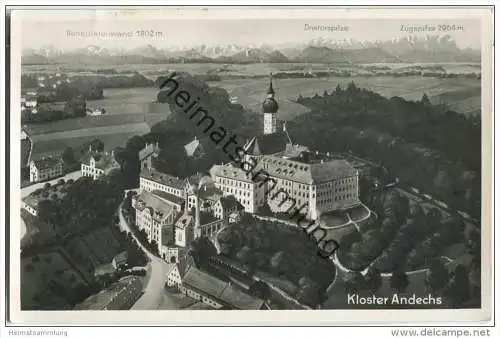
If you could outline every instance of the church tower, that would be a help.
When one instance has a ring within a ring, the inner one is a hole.
[[[278,104],[274,98],[275,94],[273,87],[272,80],[272,73],[270,77],[269,87],[266,98],[263,103],[264,123],[264,134],[271,134],[276,133],[277,126],[276,115],[279,108]]]

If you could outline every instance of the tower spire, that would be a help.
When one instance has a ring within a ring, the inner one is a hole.
[[[272,73],[270,73],[270,79],[268,93],[270,95],[274,95],[275,93],[274,88],[273,90],[272,77]]]

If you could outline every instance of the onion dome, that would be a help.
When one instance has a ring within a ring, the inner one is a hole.
[[[272,74],[271,74],[267,98],[264,100],[263,105],[263,112],[265,113],[269,113],[274,114],[278,111],[279,107],[277,102],[274,98],[275,91],[274,91],[272,83]]]
[[[266,98],[263,103],[263,112],[265,113],[269,113],[274,114],[278,111],[279,107],[278,104],[274,98]]]

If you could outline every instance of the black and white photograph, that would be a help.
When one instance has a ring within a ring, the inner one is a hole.
[[[369,9],[325,9],[219,8],[74,8],[66,9],[13,9],[11,13],[11,154],[12,196],[10,236],[12,251],[10,304],[21,314],[26,311],[33,319],[50,310],[98,318],[117,309],[116,317],[148,311],[228,317],[239,310],[258,310],[259,319],[288,310],[322,315],[326,324],[347,313],[382,316],[390,309],[393,317],[414,318],[440,310],[460,318],[460,310],[477,310],[483,319],[491,315],[492,257],[491,185],[483,180],[492,176],[492,102],[491,17],[489,9],[440,9],[427,13],[414,8],[400,14],[387,8],[384,15],[371,15]]]

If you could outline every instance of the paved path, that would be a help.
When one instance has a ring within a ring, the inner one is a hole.
[[[43,187],[46,183],[55,184],[61,179],[67,180],[71,179],[75,180],[81,177],[81,172],[78,170],[59,177],[52,180],[33,184],[25,187],[21,189],[21,195],[23,198],[30,194],[34,191],[38,189]]]
[[[151,253],[140,243],[131,230],[129,224],[125,219],[121,210],[121,204],[118,209],[120,224],[120,228],[126,232],[130,232],[137,243],[146,254],[150,262],[150,277],[143,294],[131,309],[134,310],[152,310],[157,309],[165,303],[165,294],[164,285],[166,281],[168,272],[174,264],[168,263],[157,257]]]

